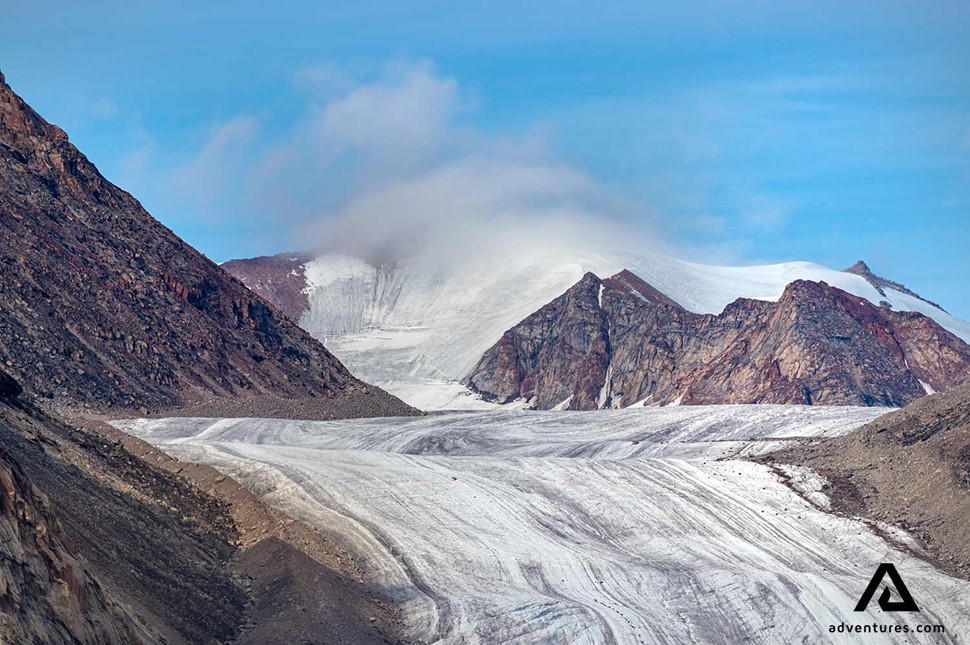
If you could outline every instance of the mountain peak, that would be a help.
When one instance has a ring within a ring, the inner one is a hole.
[[[624,269],[602,282],[608,286],[617,288],[629,294],[646,303],[653,304],[662,304],[680,309],[684,308],[665,294],[648,283],[628,269]]]
[[[638,289],[620,288],[597,307],[588,274],[580,283],[505,333],[499,342],[485,353],[465,382],[485,399],[503,402],[522,400],[541,409],[585,410],[633,405],[643,401],[694,404],[750,403],[899,406],[930,392],[966,382],[970,356],[970,346],[921,313],[895,312],[821,281],[794,280],[776,303],[741,298],[719,315],[694,314],[680,308],[638,306],[643,298]],[[574,300],[584,297],[585,306],[573,306]],[[603,282],[611,287],[616,277]]]
[[[895,281],[887,279],[875,274],[864,260],[860,260],[851,266],[843,270],[843,272],[857,275],[864,278],[871,285],[877,290],[880,295],[886,296],[885,289],[891,289],[918,299],[931,305],[942,311],[946,312],[940,305],[921,296],[904,285]]]

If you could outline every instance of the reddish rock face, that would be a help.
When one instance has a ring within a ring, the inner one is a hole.
[[[282,253],[277,255],[234,260],[223,263],[222,268],[237,278],[253,291],[276,306],[291,320],[298,323],[302,315],[309,309],[309,300],[304,290],[306,286],[305,266],[313,257],[307,254]]]
[[[970,380],[970,346],[923,315],[884,309],[823,283],[795,281],[776,303],[738,299],[717,316],[689,313],[627,271],[604,281],[589,273],[566,293],[508,331],[483,357],[465,383],[488,399],[503,401],[526,399],[542,410],[554,407],[569,399],[568,409],[592,409],[605,406],[627,406],[639,401],[692,404],[739,403],[775,403],[901,406],[926,394],[924,383],[937,390]]]
[[[30,392],[67,405],[88,404],[101,408],[171,408],[218,398],[237,399],[256,395],[296,399],[335,400],[350,395],[366,397],[352,414],[407,413],[411,410],[393,398],[356,380],[325,348],[269,304],[154,220],[132,196],[108,182],[72,144],[62,130],[46,122],[0,81],[0,364],[12,365],[11,374]]]
[[[0,638],[5,642],[82,642],[95,643],[122,642],[143,643],[133,620],[108,598],[53,515],[48,499],[34,487],[5,449],[0,449],[0,555],[4,563],[0,570],[0,600],[3,606],[3,621],[0,625]]]

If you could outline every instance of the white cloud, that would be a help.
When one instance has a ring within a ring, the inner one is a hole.
[[[587,245],[614,232],[610,246],[646,242],[627,225],[617,224],[628,207],[586,174],[555,159],[538,130],[518,136],[492,137],[461,123],[461,118],[475,103],[454,79],[443,76],[430,62],[393,63],[368,80],[349,87],[343,77],[332,70],[315,68],[297,78],[304,90],[316,83],[326,86],[313,94],[302,117],[276,139],[260,139],[261,126],[255,116],[242,115],[214,129],[197,156],[168,175],[172,189],[213,211],[220,207],[226,217],[275,222],[277,228],[291,229],[293,248],[334,248],[382,260],[422,252],[443,262],[459,261],[473,253],[520,255],[528,249],[539,253],[568,243]],[[614,234],[623,225],[624,235]]]
[[[432,64],[423,62],[410,67],[399,69],[379,81],[359,86],[345,96],[326,105],[317,115],[319,135],[324,143],[367,149],[375,149],[384,155],[390,154],[417,157],[432,153],[451,133],[455,118],[462,109],[462,103],[455,80],[438,76]]]
[[[551,253],[567,248],[613,243],[603,210],[612,200],[603,189],[585,175],[568,167],[489,156],[466,156],[404,180],[391,182],[356,196],[323,222],[329,234],[328,246],[379,260],[424,253],[435,261],[446,265],[464,260],[473,255],[522,259],[524,255]]]
[[[190,160],[171,171],[165,181],[167,186],[184,198],[195,202],[206,210],[218,209],[227,194],[239,191],[241,187],[233,183],[239,179],[239,170],[245,167],[247,156],[258,134],[258,120],[250,115],[241,115],[213,128],[199,153]]]
[[[747,227],[764,231],[769,231],[777,229],[784,225],[790,211],[789,205],[776,198],[762,195],[750,195],[743,199],[743,221]]]

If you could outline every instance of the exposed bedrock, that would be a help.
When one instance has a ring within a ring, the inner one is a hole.
[[[916,312],[895,312],[823,283],[800,280],[791,283],[777,302],[739,298],[716,316],[690,313],[626,270],[604,281],[590,272],[568,291],[506,332],[484,355],[464,382],[487,399],[503,402],[523,400],[540,409],[563,408],[577,410],[628,406],[635,403],[690,404],[739,403],[785,403],[834,405],[901,406],[926,395],[970,380],[970,346],[931,319]]]

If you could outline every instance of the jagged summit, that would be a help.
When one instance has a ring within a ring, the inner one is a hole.
[[[794,280],[775,303],[741,297],[717,315],[696,314],[664,302],[652,302],[640,294],[648,285],[633,289],[614,277],[603,281],[588,272],[573,287],[506,332],[483,356],[464,382],[484,399],[501,403],[521,402],[535,408],[581,410],[649,404],[704,404],[749,403],[900,406],[933,392],[970,380],[970,346],[921,313],[889,311],[820,281]]]
[[[875,274],[864,260],[860,260],[844,270],[844,272],[860,276],[872,285],[883,297],[887,296],[885,289],[891,289],[918,299],[942,311],[946,311],[943,307],[936,303],[926,299],[902,284],[882,277]],[[884,306],[893,307],[890,303],[886,302]]]

